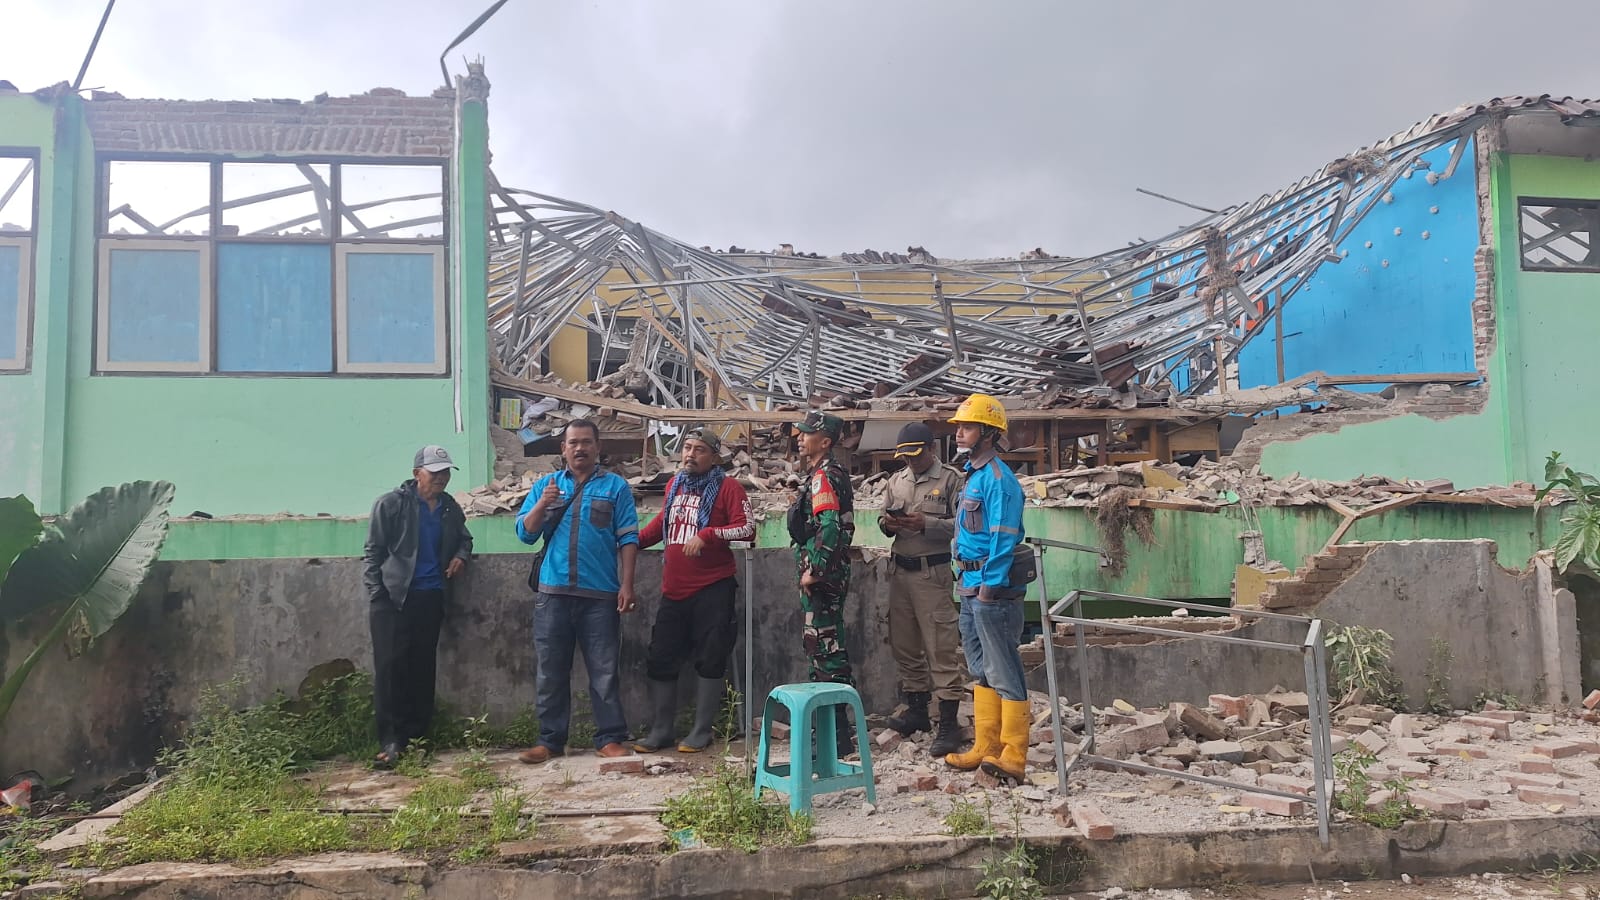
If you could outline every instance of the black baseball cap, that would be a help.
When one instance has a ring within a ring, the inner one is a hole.
[[[934,444],[935,437],[931,429],[923,422],[911,422],[902,427],[898,436],[894,456],[899,457],[916,456],[924,447]]]

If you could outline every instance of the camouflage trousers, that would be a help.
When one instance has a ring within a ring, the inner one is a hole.
[[[804,614],[803,641],[809,664],[809,680],[815,682],[833,682],[853,685],[853,674],[845,647],[843,607],[849,584],[847,575],[843,580],[829,580],[813,584],[808,594],[802,590],[801,603]]]

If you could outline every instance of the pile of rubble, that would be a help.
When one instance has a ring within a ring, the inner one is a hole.
[[[1120,700],[1096,710],[1095,755],[1234,782],[1236,790],[1118,769],[1075,769],[1069,798],[1058,797],[1048,696],[1029,692],[1034,718],[1028,756],[1029,782],[1010,792],[1014,798],[1031,802],[1033,815],[1052,815],[1064,827],[1075,827],[1091,840],[1115,836],[1117,819],[1135,819],[1143,831],[1160,818],[1176,829],[1210,821],[1238,822],[1264,816],[1307,817],[1314,815],[1314,784],[1307,727],[1308,695],[1277,688],[1262,695],[1212,695],[1207,706],[1176,702],[1164,709],[1138,709]],[[1507,709],[1489,701],[1478,711],[1458,710],[1446,715],[1399,714],[1378,705],[1348,705],[1333,711],[1332,751],[1346,760],[1367,757],[1365,806],[1374,811],[1397,799],[1439,819],[1503,815],[1548,815],[1587,806],[1600,783],[1600,737],[1594,727],[1599,690],[1584,702],[1590,711],[1533,712]],[[876,732],[873,750],[881,807],[894,796],[930,792],[958,795],[1002,786],[984,774],[955,772],[919,749],[930,736],[919,734],[906,739],[890,729]],[[1068,762],[1078,753],[1084,723],[1080,711],[1061,700]],[[1261,787],[1305,796],[1303,801],[1253,792]],[[961,706],[964,725],[970,722],[970,701]],[[1352,781],[1343,778],[1335,787],[1348,792]]]
[[[1104,493],[1123,487],[1140,492],[1135,504],[1150,508],[1211,511],[1236,503],[1252,506],[1327,506],[1347,514],[1413,496],[1444,502],[1448,499],[1514,507],[1531,507],[1535,499],[1535,486],[1525,483],[1457,491],[1449,480],[1408,481],[1368,475],[1351,481],[1312,480],[1295,475],[1278,480],[1262,473],[1258,467],[1244,468],[1231,463],[1203,460],[1192,466],[1138,462],[1106,467],[1084,467],[1020,478],[1025,494],[1036,507],[1095,507]],[[753,430],[754,448],[730,445],[726,470],[752,494],[758,508],[784,506],[803,480],[804,466],[793,454],[790,439],[777,428]],[[516,510],[538,476],[559,466],[559,456],[521,457],[521,443],[509,432],[495,428],[496,479],[488,485],[455,495],[470,515],[489,515]],[[670,456],[634,456],[611,465],[642,493],[659,493],[679,462]],[[880,507],[889,473],[855,476],[855,503],[860,508]]]
[[[1474,497],[1484,502],[1510,506],[1532,506],[1535,495],[1535,486],[1523,482],[1507,487],[1485,487],[1459,491],[1445,478],[1425,481],[1396,480],[1381,476],[1365,476],[1348,482],[1304,478],[1296,474],[1279,480],[1262,473],[1258,466],[1246,469],[1228,462],[1201,461],[1192,466],[1138,462],[1114,466],[1085,468],[1021,477],[1025,491],[1038,506],[1094,507],[1103,493],[1118,487],[1144,489],[1148,498],[1172,501],[1175,508],[1210,509],[1237,502],[1252,506],[1296,506],[1323,505],[1358,510],[1412,495]]]

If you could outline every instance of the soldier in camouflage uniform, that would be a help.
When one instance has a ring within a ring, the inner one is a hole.
[[[788,516],[789,533],[794,543],[804,621],[804,645],[810,663],[809,680],[853,685],[853,675],[845,647],[843,607],[850,580],[849,550],[854,534],[852,485],[848,471],[833,457],[833,450],[843,431],[843,420],[815,410],[796,425],[798,449],[810,472]],[[855,752],[846,707],[835,707],[838,750],[841,758]]]

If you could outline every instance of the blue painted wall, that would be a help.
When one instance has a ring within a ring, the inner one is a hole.
[[[0,246],[0,359],[10,358],[17,343],[17,331],[21,306],[18,293],[21,268],[21,248],[13,246]]]
[[[348,357],[354,363],[436,363],[434,285],[434,258],[426,253],[352,253],[347,256],[347,283],[349,316]]]
[[[1424,169],[1394,183],[1392,203],[1378,203],[1339,248],[1348,254],[1340,264],[1323,264],[1283,308],[1285,378],[1319,370],[1334,374],[1394,374],[1432,372],[1469,372],[1475,370],[1471,305],[1474,293],[1473,256],[1478,244],[1478,215],[1471,140],[1453,177],[1429,185]],[[1240,356],[1240,386],[1253,387],[1279,382],[1271,329],[1246,346]],[[1453,143],[1424,154],[1433,172],[1443,173],[1453,149]]]
[[[175,248],[171,250],[113,249],[109,254],[110,283],[108,356],[112,361],[163,362],[197,362],[200,358],[200,270],[202,250]]]
[[[293,372],[324,373],[333,371],[331,249],[326,245],[273,244],[222,244],[217,247],[217,370],[235,372]]]

